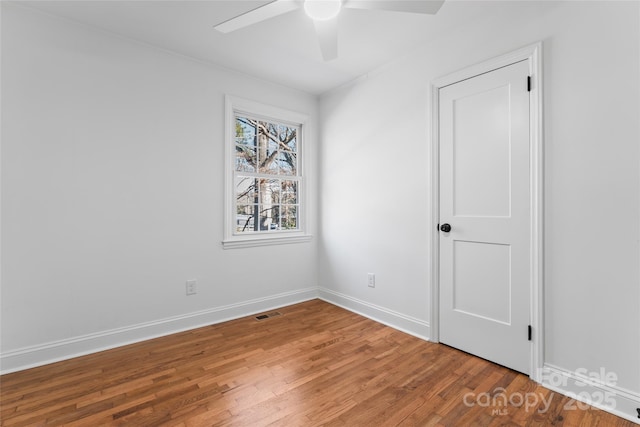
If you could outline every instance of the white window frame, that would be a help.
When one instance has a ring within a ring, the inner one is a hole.
[[[225,95],[225,176],[224,231],[223,248],[228,249],[305,242],[311,240],[312,236],[307,233],[308,225],[307,210],[307,188],[305,174],[307,161],[304,152],[306,142],[305,131],[308,115],[233,96]],[[299,226],[297,230],[273,232],[266,231],[240,234],[236,232],[235,155],[235,122],[236,114],[263,119],[267,121],[298,125],[300,130],[298,149],[298,175],[299,179],[298,198],[299,209],[298,216]]]

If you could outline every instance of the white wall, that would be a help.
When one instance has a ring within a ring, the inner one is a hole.
[[[317,188],[316,136],[317,98],[208,65],[2,1],[2,254],[1,335],[2,369],[6,371],[240,315],[317,296],[317,241],[265,248],[223,250],[223,203],[224,95],[228,93],[311,115],[307,143],[309,189]],[[185,280],[198,279],[198,295],[186,297]],[[311,234],[316,234],[315,197],[311,197]]]
[[[321,96],[321,216],[320,277],[321,295],[330,300],[400,326],[417,335],[429,336],[431,282],[429,268],[430,252],[426,228],[430,223],[429,153],[430,149],[430,80],[541,40],[544,44],[545,168],[545,364],[569,373],[581,368],[596,372],[602,367],[619,375],[615,391],[640,404],[640,4],[636,2],[498,2],[485,5],[497,9],[493,20],[458,28],[364,78]],[[376,288],[367,288],[366,273],[377,273]],[[635,418],[635,408],[628,408],[628,416]]]

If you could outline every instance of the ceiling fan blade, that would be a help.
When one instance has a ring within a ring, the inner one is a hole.
[[[338,54],[338,42],[337,19],[337,18],[324,21],[314,21],[315,28],[323,58],[326,62],[337,58]]]
[[[300,2],[295,0],[272,0],[266,4],[223,22],[213,27],[217,30],[223,33],[228,33],[268,19],[291,11],[300,7]]]
[[[344,7],[349,8],[361,9],[380,10],[427,14],[436,14],[444,2],[444,0],[349,0],[344,2]]]

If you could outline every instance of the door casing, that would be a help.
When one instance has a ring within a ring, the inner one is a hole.
[[[530,207],[531,211],[530,236],[531,271],[530,276],[530,323],[532,327],[532,341],[530,363],[530,379],[540,383],[544,359],[543,282],[543,172],[543,126],[542,103],[543,88],[542,69],[542,43],[540,42],[455,72],[437,79],[431,83],[431,143],[430,158],[431,219],[428,229],[432,255],[430,259],[431,283],[431,308],[430,329],[432,342],[439,342],[439,234],[437,227],[440,221],[439,182],[439,90],[444,87],[524,60],[528,63],[531,80],[530,101]]]

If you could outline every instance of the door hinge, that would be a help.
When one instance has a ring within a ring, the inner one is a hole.
[[[527,76],[527,91],[530,92],[532,87],[532,81],[531,76]]]
[[[530,325],[528,325],[528,341],[531,341],[532,339],[532,326]]]

